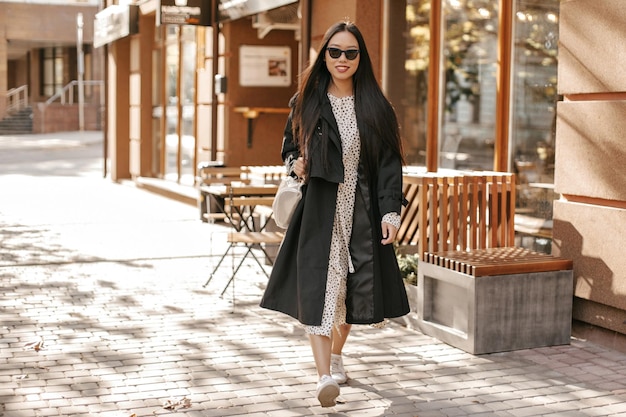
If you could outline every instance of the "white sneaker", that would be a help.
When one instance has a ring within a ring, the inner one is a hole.
[[[317,392],[316,390],[317,397],[322,407],[331,407],[336,405],[336,399],[339,395],[340,392],[340,388],[336,381],[329,375],[323,375],[320,379],[317,385]]]
[[[331,354],[331,375],[334,380],[339,384],[344,384],[347,380],[347,376],[343,365],[342,356],[335,354]]]

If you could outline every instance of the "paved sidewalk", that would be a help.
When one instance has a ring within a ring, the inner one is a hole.
[[[267,278],[250,268],[239,274],[236,283],[237,305],[218,297],[229,273],[230,261],[206,289],[202,285],[225,246],[226,227],[199,222],[196,208],[138,189],[130,183],[116,184],[101,176],[101,143],[96,135],[57,134],[57,142],[34,137],[0,137],[0,417],[55,416],[190,416],[406,416],[626,416],[626,355],[575,338],[570,345],[474,356],[392,322],[382,330],[356,325],[345,348],[345,363],[350,378],[336,407],[323,410],[314,398],[316,377],[310,350],[304,332],[291,318],[257,307]]]

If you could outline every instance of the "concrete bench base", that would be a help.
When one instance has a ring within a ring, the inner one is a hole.
[[[472,354],[480,354],[556,345],[569,344],[571,336],[573,285],[573,270],[526,273],[477,277],[425,262],[420,262],[418,270],[418,295],[417,318],[418,328],[421,332]]]

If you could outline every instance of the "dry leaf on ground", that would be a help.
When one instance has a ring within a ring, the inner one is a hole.
[[[35,351],[39,351],[43,349],[44,349],[44,340],[42,336],[40,339],[40,340],[26,344],[25,346],[27,349],[30,348],[34,349]]]
[[[182,408],[190,408],[191,406],[191,401],[188,397],[184,397],[179,400],[168,399],[164,404],[163,409],[174,410]]]

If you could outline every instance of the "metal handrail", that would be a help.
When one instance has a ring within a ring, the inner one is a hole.
[[[73,80],[66,85],[58,92],[45,101],[44,105],[46,107],[55,101],[61,98],[61,104],[74,104],[74,88],[78,86],[78,80]],[[86,80],[82,82],[84,86],[95,86],[104,87],[104,81],[100,80]],[[101,101],[104,99],[103,94],[101,94]],[[69,98],[66,100],[66,96]]]
[[[11,114],[19,111],[24,108],[28,107],[29,98],[28,91],[28,85],[22,85],[22,86],[10,89],[6,95],[6,113]]]
[[[74,104],[74,87],[78,88],[78,80],[73,80],[66,85],[58,92],[45,101],[41,107],[42,119],[42,128],[45,133],[46,131],[46,125],[45,112],[48,106],[60,98],[62,105],[68,104],[70,105]],[[104,81],[100,80],[85,80],[80,82],[82,82],[83,86],[99,86],[104,90]],[[102,110],[105,106],[105,101],[104,92],[102,90],[99,95],[100,101],[100,107]],[[66,100],[66,96],[70,98]]]

